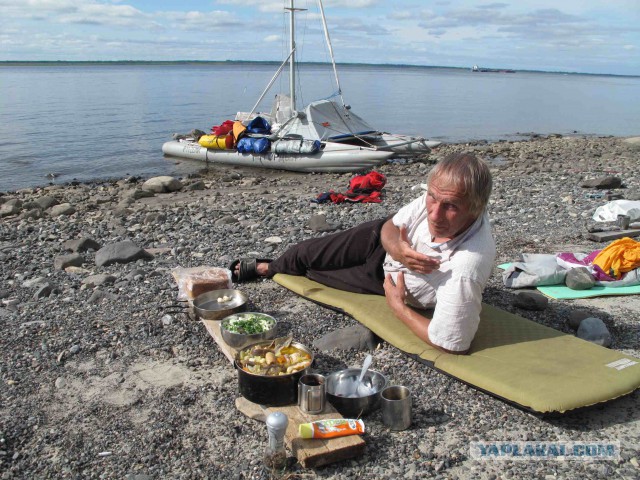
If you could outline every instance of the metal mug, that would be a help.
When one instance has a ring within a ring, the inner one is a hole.
[[[411,393],[408,387],[400,386],[390,386],[382,390],[381,395],[381,406],[383,423],[392,430],[398,431],[407,429],[411,425],[412,415],[412,404]]]
[[[617,223],[621,230],[625,230],[629,228],[630,222],[630,216],[621,214],[617,216]]]
[[[325,407],[326,395],[326,380],[324,376],[319,374],[306,374],[299,379],[298,386],[298,405],[303,412],[311,414],[317,414],[323,412]]]

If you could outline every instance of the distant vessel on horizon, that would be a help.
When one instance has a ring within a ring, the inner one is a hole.
[[[515,70],[509,69],[499,69],[483,68],[479,67],[476,65],[474,65],[471,70],[472,72],[489,73],[516,73]]]

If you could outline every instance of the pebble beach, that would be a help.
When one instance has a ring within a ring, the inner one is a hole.
[[[395,433],[384,427],[379,410],[365,417],[367,448],[363,456],[307,470],[290,457],[285,471],[271,471],[262,464],[267,435],[265,425],[245,417],[234,407],[238,392],[236,372],[201,323],[165,309],[175,303],[178,291],[171,273],[176,267],[227,266],[236,258],[277,256],[293,243],[390,215],[420,194],[428,172],[437,161],[452,152],[469,151],[489,162],[495,180],[489,211],[498,252],[495,269],[482,301],[567,333],[576,334],[568,319],[581,314],[602,319],[611,335],[611,348],[640,358],[640,296],[549,301],[542,311],[517,307],[515,291],[504,287],[498,264],[518,260],[521,253],[591,252],[607,245],[587,239],[594,210],[609,198],[640,199],[640,137],[531,136],[530,140],[444,144],[425,155],[375,169],[387,177],[382,204],[315,204],[311,201],[322,191],[346,191],[352,174],[308,174],[218,166],[176,180],[170,193],[154,193],[142,188],[144,177],[46,186],[0,194],[0,478],[75,479],[394,479],[398,478],[481,479],[634,479],[640,476],[640,395],[638,391],[603,405],[550,418],[534,416],[417,363],[383,341],[372,351],[334,349],[317,353],[313,371],[325,374],[362,363],[368,352],[374,356],[373,367],[395,384],[408,386],[413,393],[413,426]],[[286,326],[296,340],[306,345],[337,329],[356,325],[356,321],[296,296],[268,279],[239,285],[249,299],[248,310],[271,314]],[[482,461],[470,457],[470,442],[481,441],[620,442],[620,459],[601,461],[570,460]],[[125,263],[109,263],[95,257],[100,248],[127,240],[140,250]],[[586,180],[619,177],[618,187],[584,188]]]

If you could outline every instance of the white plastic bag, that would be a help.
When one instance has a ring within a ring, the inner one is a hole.
[[[630,216],[630,221],[632,222],[640,220],[640,201],[619,200],[615,200],[597,208],[592,218],[596,221],[601,222],[607,222],[616,221],[618,215],[626,215]]]

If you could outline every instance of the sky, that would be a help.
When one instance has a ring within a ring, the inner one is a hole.
[[[324,0],[324,8],[337,63],[405,64],[470,68],[474,65],[492,68],[631,75],[640,75],[640,0],[506,0],[502,1],[358,0]],[[228,60],[279,61],[288,55],[288,18],[284,10],[291,0],[0,0],[0,61],[86,61],[149,60],[162,61],[185,60],[221,61]],[[315,0],[296,0],[295,7],[309,9],[296,14],[297,58],[302,61],[329,61],[330,57],[323,38],[319,11]]]

